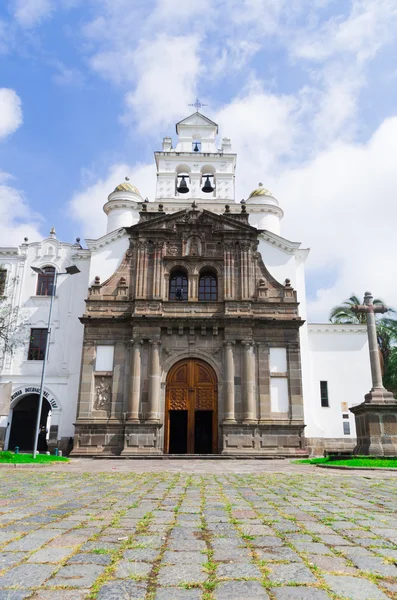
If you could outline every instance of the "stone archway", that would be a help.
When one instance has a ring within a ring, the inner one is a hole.
[[[217,378],[214,370],[209,364],[202,360],[193,358],[178,361],[169,371],[166,384],[165,425],[165,437],[164,452],[172,454],[209,454],[216,453],[218,447]]]
[[[13,409],[10,433],[8,444],[8,448],[13,452],[17,445],[20,451],[33,451],[34,438],[36,423],[39,398],[39,394],[34,393],[25,395],[21,398]],[[40,428],[44,428],[43,434],[39,434],[38,447],[39,451],[47,451],[46,434],[46,430],[47,420],[51,407],[50,403],[43,397],[43,402],[40,421]]]

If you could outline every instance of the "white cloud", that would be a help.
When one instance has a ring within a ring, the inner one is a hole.
[[[55,61],[50,63],[55,67],[57,71],[52,78],[55,83],[61,86],[70,87],[81,87],[85,82],[85,78],[83,74],[78,68],[68,67],[60,61]]]
[[[6,88],[0,88],[0,139],[9,135],[16,131],[23,121],[23,116],[21,106],[21,100],[14,90]]]
[[[127,164],[115,164],[110,167],[105,177],[96,178],[95,173],[85,173],[83,178],[86,182],[83,190],[75,193],[69,204],[72,217],[82,224],[84,236],[90,238],[95,238],[104,235],[106,231],[106,216],[102,209],[107,200],[108,195],[114,190],[117,185],[124,181],[125,176],[129,176],[131,183],[137,187],[143,198],[148,197],[152,200],[155,194],[156,176],[154,163],[150,165],[138,164],[133,167]]]
[[[44,20],[50,16],[54,8],[52,0],[14,0],[13,5],[13,13],[14,17],[21,27],[30,28],[37,26]]]
[[[42,238],[39,229],[41,219],[39,215],[32,213],[27,203],[23,192],[10,185],[9,181],[13,178],[8,174],[0,171],[0,212],[1,216],[0,227],[0,238],[2,246],[14,246],[23,243],[24,238],[28,237],[30,241],[35,241]]]

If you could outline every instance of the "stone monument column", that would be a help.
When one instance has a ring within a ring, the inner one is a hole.
[[[130,422],[138,423],[139,421],[140,398],[141,378],[141,352],[142,340],[132,340],[132,352],[130,384],[128,407],[128,413],[127,417]]]
[[[364,402],[349,409],[355,416],[357,435],[357,445],[354,451],[355,454],[374,455],[382,456],[386,455],[391,456],[397,455],[397,402],[392,393],[385,389],[383,385],[378,346],[376,327],[375,313],[386,313],[389,309],[383,305],[373,304],[373,297],[370,292],[366,292],[363,305],[357,305],[352,308],[354,312],[367,314],[367,326],[370,360],[372,380],[372,388],[365,396]]]
[[[256,421],[255,399],[254,392],[255,370],[253,346],[253,342],[242,342],[243,350],[243,423],[255,423]]]
[[[233,351],[234,341],[225,341],[224,344],[225,352],[224,350],[225,370],[225,385],[224,408],[224,418],[223,423],[236,423],[235,416],[235,382],[234,384],[235,371]]]
[[[149,368],[148,380],[149,382],[149,412],[147,422],[152,423],[158,423],[159,421],[160,384],[160,364],[159,349],[161,344],[161,340],[149,340],[150,347]]]

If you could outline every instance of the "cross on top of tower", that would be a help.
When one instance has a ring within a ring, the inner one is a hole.
[[[193,104],[189,104],[189,106],[195,107],[197,112],[198,112],[200,108],[204,106],[209,106],[206,104],[201,103],[198,97],[197,96],[195,103]]]

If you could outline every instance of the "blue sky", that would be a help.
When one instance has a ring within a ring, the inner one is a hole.
[[[221,134],[232,138],[233,150],[238,152],[237,199],[247,196],[260,180],[272,191],[285,211],[282,234],[312,249],[307,265],[311,318],[324,318],[330,306],[354,292],[360,295],[367,288],[397,306],[397,293],[393,278],[397,253],[395,234],[397,174],[397,0],[186,0],[183,4],[178,0],[6,0],[0,5],[0,184],[0,245],[18,245],[26,234],[31,241],[45,235],[54,224],[60,239],[73,242],[75,237],[96,237],[104,233],[103,203],[116,184],[128,174],[144,196],[154,196],[153,150],[159,149],[163,135],[174,135],[174,123],[190,113],[189,103],[198,95],[209,106],[202,111],[220,124]]]

